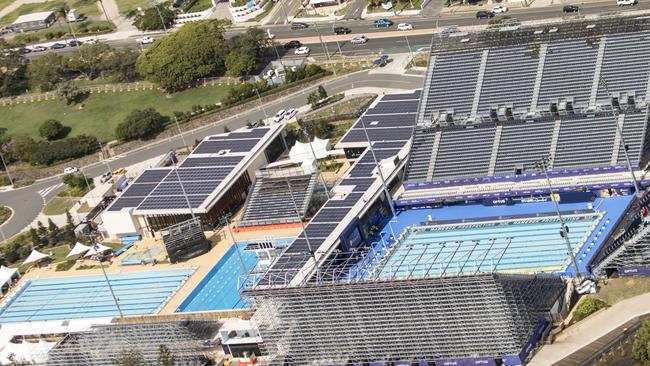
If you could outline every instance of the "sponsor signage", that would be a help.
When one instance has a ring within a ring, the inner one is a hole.
[[[492,358],[459,358],[457,359],[435,359],[435,366],[496,366],[496,361]]]
[[[540,340],[548,323],[548,322],[545,318],[541,318],[538,324],[535,328],[533,332],[528,341],[522,350],[519,355],[520,360],[525,360]]]
[[[650,276],[650,267],[644,266],[623,266],[618,268],[619,275],[624,276]]]
[[[503,364],[506,366],[519,366],[523,364],[519,356],[520,355],[503,355],[502,358]]]

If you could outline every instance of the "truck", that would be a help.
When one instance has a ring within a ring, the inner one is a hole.
[[[80,14],[77,9],[72,9],[67,12],[66,17],[68,22],[78,22],[86,20],[86,17]]]

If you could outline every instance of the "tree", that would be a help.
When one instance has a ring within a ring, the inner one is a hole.
[[[109,54],[105,60],[104,69],[116,82],[128,82],[136,80],[140,77],[139,76],[135,68],[135,64],[140,52],[132,50],[126,49],[125,50],[115,51]]]
[[[317,91],[311,92],[313,93],[308,94],[307,101],[312,107],[312,108],[316,108],[317,107],[320,100],[321,99],[318,92]]]
[[[0,39],[0,97],[4,97],[14,95],[25,90],[26,86],[26,74],[27,60],[16,50],[11,47],[4,39]]]
[[[141,76],[159,85],[170,92],[181,90],[190,86],[199,78],[216,75],[221,75],[225,72],[224,65],[226,56],[228,52],[228,43],[224,37],[226,22],[221,20],[211,19],[186,24],[177,31],[157,41],[140,55],[136,63],[136,69]]]
[[[106,60],[109,56],[112,49],[109,45],[103,42],[83,44],[68,60],[68,66],[70,70],[78,72],[85,76],[87,78],[92,80],[99,75],[105,65]]]
[[[85,96],[85,92],[73,83],[71,81],[67,81],[67,82],[60,84],[57,89],[57,93],[58,97],[68,105],[75,104],[81,101],[81,99]]]
[[[254,56],[241,50],[232,50],[228,55],[225,61],[225,66],[227,71],[227,75],[234,76],[245,76],[249,74],[256,69],[257,65],[257,61]]]
[[[60,54],[49,52],[38,58],[32,60],[27,67],[27,75],[31,86],[38,88],[43,92],[49,91],[55,89],[56,85],[61,81],[64,74],[67,70],[65,59]]]
[[[31,161],[32,155],[39,148],[39,143],[30,137],[21,135],[17,136],[14,136],[7,142],[2,145],[4,157],[7,162],[13,162],[20,161],[27,162]]]
[[[328,95],[325,89],[322,85],[319,85],[317,89],[318,95],[318,97],[322,100],[327,98],[328,96]]]
[[[32,227],[30,227],[29,232],[30,239],[34,247],[38,247],[42,244],[42,240],[38,233],[36,229]]]
[[[170,28],[172,25],[176,14],[169,8],[167,3],[145,9],[143,13],[136,16],[133,23],[136,28],[142,31],[153,30],[160,30],[166,28]]]
[[[161,344],[159,347],[158,363],[162,366],[174,366],[175,364],[175,356],[165,345]]]
[[[38,220],[37,225],[37,231],[40,236],[44,236],[47,235],[47,229],[40,220],[39,222]]]
[[[53,119],[49,119],[41,124],[39,128],[39,135],[49,141],[60,139],[65,137],[71,128],[64,126],[58,121]]]
[[[632,353],[636,361],[642,366],[650,366],[650,319],[646,319],[642,324],[640,328],[634,341],[632,349]]]
[[[63,176],[62,181],[69,187],[75,189],[87,189],[86,182],[87,180],[88,184],[92,184],[92,177],[86,177],[81,173],[76,173],[74,174],[68,174]]]
[[[580,302],[576,307],[573,313],[573,318],[576,322],[581,320],[601,309],[610,306],[603,301],[599,299],[589,297]]]
[[[97,150],[99,146],[97,138],[93,136],[83,135],[76,136],[50,142],[45,142],[38,144],[36,150],[31,154],[30,161],[33,164],[49,165],[57,161],[62,161],[87,155]]]
[[[167,118],[163,116],[151,107],[143,110],[133,110],[125,119],[125,120],[116,127],[116,136],[123,141],[128,141],[138,139],[145,139],[153,137],[158,133],[163,130]]]
[[[113,363],[118,366],[141,366],[146,365],[145,359],[140,351],[134,349],[123,351],[119,357],[115,359]]]

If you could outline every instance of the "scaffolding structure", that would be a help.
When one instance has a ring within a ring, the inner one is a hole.
[[[214,338],[218,331],[220,324],[213,320],[184,320],[175,322],[164,322],[112,324],[93,326],[89,332],[71,333],[64,337],[48,354],[47,366],[104,366],[115,365],[117,360],[127,354],[140,354],[144,362],[143,366],[158,365],[158,359],[160,352],[160,346],[164,345],[175,358],[175,366],[190,366],[205,365],[208,360],[204,354],[212,349],[213,344],[204,342]]]
[[[255,313],[252,319],[264,340],[263,351],[268,357],[268,365],[325,365],[375,361],[423,360],[485,356],[496,357],[508,355],[518,358],[542,317],[551,321],[553,310],[561,306],[565,285],[560,277],[548,274],[528,275],[487,273],[483,274],[440,277],[382,280],[378,279],[343,282],[314,281],[297,286],[269,287],[254,287],[243,292],[253,299]]]
[[[193,258],[206,253],[210,251],[211,247],[210,243],[206,238],[199,218],[195,217],[190,219],[168,227],[161,232],[164,243],[171,263],[175,263]]]

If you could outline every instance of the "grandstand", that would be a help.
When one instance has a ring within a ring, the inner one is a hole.
[[[317,187],[317,173],[305,173],[300,167],[298,169],[284,169],[262,170],[256,172],[255,181],[249,194],[242,219],[238,224],[239,227],[271,225],[299,222],[306,219],[309,214],[314,192]],[[292,202],[295,202],[299,212],[298,214]]]
[[[157,364],[160,352],[160,346],[164,345],[175,357],[175,365],[182,366],[194,366],[208,364],[208,358],[203,354],[211,349],[205,347],[205,340],[213,339],[217,333],[219,326],[219,322],[204,320],[183,320],[174,322],[126,323],[99,325],[93,326],[88,332],[71,333],[64,337],[48,354],[47,365],[56,366],[104,366],[115,365],[117,360],[127,355],[140,354],[146,364]]]

